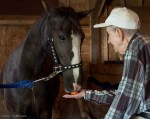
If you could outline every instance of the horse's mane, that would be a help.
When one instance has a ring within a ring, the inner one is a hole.
[[[25,41],[28,40],[30,41],[28,41],[28,45],[29,45],[34,42],[36,43],[38,41],[32,41],[34,40],[38,40],[39,39],[43,36],[45,35],[41,34],[45,32],[43,32],[46,27],[51,27],[47,25],[52,25],[54,24],[50,23],[50,21],[54,21],[61,20],[61,22],[59,22],[59,25],[63,24],[63,20],[66,20],[66,17],[71,23],[72,21],[73,25],[79,29],[80,29],[80,27],[78,24],[77,26],[76,19],[79,19],[77,15],[74,10],[70,7],[60,7],[62,8],[57,8],[55,9],[51,12],[46,13],[41,16],[33,25],[31,29],[26,37]],[[48,19],[49,21],[49,22],[47,21]],[[30,39],[31,39],[33,40],[31,41]],[[49,29],[50,31],[50,28]],[[48,36],[48,33],[47,34]]]
[[[67,17],[78,30],[82,31],[80,25],[81,24],[75,23],[81,19],[79,17],[73,8],[69,7],[61,7],[57,10],[60,15],[66,18]]]
[[[17,57],[14,59],[17,59],[19,63],[20,61],[18,60],[23,60],[24,64],[28,65],[29,64],[33,65],[32,68],[35,64],[38,67],[35,63],[34,61],[35,61],[39,58],[43,58],[44,61],[44,57],[48,54],[46,53],[47,47],[48,47],[46,43],[43,43],[49,40],[47,40],[51,32],[51,30],[61,30],[59,29],[50,28],[54,25],[53,22],[55,21],[59,27],[57,28],[61,28],[61,24],[63,24],[63,28],[64,27],[68,28],[69,26],[69,22],[70,22],[74,25],[70,26],[72,27],[72,29],[76,29],[80,30],[81,29],[80,24],[76,22],[78,18],[75,11],[72,8],[68,7],[60,7],[62,8],[58,8],[54,9],[54,11],[43,14],[32,26],[32,27],[26,36],[23,42],[12,54],[10,58],[12,59],[12,57]],[[63,29],[63,32],[67,32],[66,29]],[[68,22],[63,21],[66,20],[66,18]],[[65,22],[65,23],[65,25],[62,23]],[[59,21],[59,22],[57,21],[58,19]],[[42,59],[41,62],[43,62]],[[77,30],[73,30],[75,31]],[[68,34],[70,34],[69,32]],[[32,56],[32,60],[31,58]],[[33,57],[34,56],[36,57]]]

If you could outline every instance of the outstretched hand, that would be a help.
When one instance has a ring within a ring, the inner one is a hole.
[[[85,93],[85,91],[87,90],[83,89],[78,93],[73,95],[69,94],[66,94],[62,97],[67,98],[73,98],[78,99],[84,97]]]

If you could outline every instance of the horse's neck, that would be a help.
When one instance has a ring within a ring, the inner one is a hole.
[[[33,26],[33,27],[29,33],[24,43],[22,48],[22,52],[21,61],[23,65],[22,68],[26,69],[29,73],[29,71],[34,73],[32,74],[36,73],[35,74],[41,71],[42,67],[44,64],[46,60],[47,55],[47,51],[44,51],[48,48],[44,48],[47,46],[43,46],[41,42],[44,42],[44,40],[47,35],[46,36],[47,30],[47,16],[43,17]]]
[[[23,45],[22,49],[21,62],[22,66],[21,66],[22,68],[27,70],[28,71],[35,73],[35,72],[39,72],[39,71],[43,64],[46,57],[46,53],[42,51],[42,48],[35,48],[37,47],[35,43],[33,42],[31,45],[31,41],[28,41],[28,38],[27,40]],[[33,40],[34,42],[34,39],[32,39]]]

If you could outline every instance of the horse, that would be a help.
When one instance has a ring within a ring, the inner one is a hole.
[[[10,118],[14,119],[19,117],[21,119],[25,118],[26,119],[52,119],[52,110],[53,104],[59,92],[59,87],[60,83],[58,73],[63,77],[64,85],[64,89],[66,93],[70,93],[74,91],[79,91],[82,85],[82,77],[81,56],[81,52],[80,54],[82,42],[84,38],[84,33],[82,29],[79,21],[88,15],[90,11],[76,12],[73,8],[69,7],[57,7],[59,8],[50,9],[41,16],[34,24],[22,43],[16,48],[10,56],[1,73],[0,80],[3,84],[9,84],[20,81],[25,79],[31,81],[35,81],[35,82],[32,88],[14,88],[4,89],[0,89],[3,94],[3,99],[4,101],[10,116]],[[50,75],[53,79],[48,80],[47,78],[44,78],[44,80],[37,80],[39,79],[43,79],[43,77],[47,77],[49,73],[53,73]]]

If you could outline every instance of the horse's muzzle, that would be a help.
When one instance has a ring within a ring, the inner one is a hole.
[[[76,83],[73,83],[74,91],[80,91],[81,90],[81,86]]]

